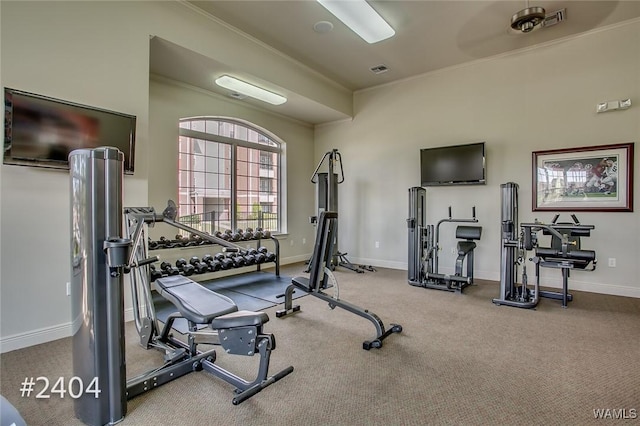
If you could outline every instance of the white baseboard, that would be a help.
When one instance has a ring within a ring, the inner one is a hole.
[[[83,318],[79,315],[76,319],[70,322],[42,328],[26,332],[0,338],[0,353],[4,353],[36,345],[45,343],[72,336],[74,331],[80,327]],[[125,310],[125,321],[133,321],[133,310],[130,308]]]

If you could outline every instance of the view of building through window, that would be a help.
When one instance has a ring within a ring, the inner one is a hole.
[[[235,120],[208,117],[184,119],[180,122],[178,178],[178,204],[180,221],[205,232],[210,232],[261,227],[272,232],[280,231],[279,210],[281,205],[279,183],[281,156],[281,144],[249,124]]]

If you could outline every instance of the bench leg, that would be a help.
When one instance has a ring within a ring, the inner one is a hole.
[[[293,294],[296,287],[292,284],[287,287],[284,295],[285,299],[284,304],[284,309],[278,310],[275,317],[280,318],[294,313],[300,311],[300,305],[293,306],[292,299],[293,301]]]

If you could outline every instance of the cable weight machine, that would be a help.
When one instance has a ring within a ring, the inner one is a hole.
[[[317,215],[309,218],[311,223],[317,226],[317,222],[320,215],[323,211],[327,211],[338,212],[338,185],[344,182],[344,175],[343,164],[341,155],[337,148],[325,153],[311,176],[311,181],[316,187],[316,207]],[[346,257],[348,253],[343,253],[338,250],[338,230],[336,223],[335,236],[335,243],[333,247],[331,266],[334,270],[338,265],[358,273],[363,273],[366,271],[376,272],[374,267],[366,265],[354,265]],[[320,172],[320,170],[326,161],[328,171]],[[310,261],[306,271],[308,273],[311,269]]]
[[[477,223],[475,205],[472,209],[472,218],[453,218],[451,205],[448,209],[448,218],[442,219],[435,226],[425,224],[425,210],[426,190],[421,187],[411,187],[409,191],[409,218],[407,222],[409,230],[409,244],[408,281],[411,285],[442,290],[461,292],[465,288],[473,283],[473,272],[475,241],[480,239],[482,227],[474,226],[458,226],[456,230],[456,238],[464,240],[457,243],[457,256],[454,275],[440,273],[438,255],[441,248],[439,244],[440,230],[440,225],[444,223]],[[462,273],[465,258],[467,262],[466,277]]]
[[[492,300],[494,304],[530,309],[536,307],[541,297],[561,300],[564,309],[573,298],[568,292],[568,281],[570,269],[595,271],[597,261],[595,251],[581,249],[581,237],[589,237],[594,225],[582,225],[575,215],[571,215],[573,223],[558,223],[559,214],[555,216],[549,224],[536,221],[532,223],[518,223],[518,184],[509,182],[501,185],[502,204],[501,209],[501,263],[500,296]],[[559,268],[562,272],[562,292],[540,290],[540,267]],[[535,264],[536,279],[533,288],[529,287],[525,259],[527,251],[534,251],[534,256],[528,259]],[[539,231],[551,236],[551,247],[540,247],[537,235]],[[518,269],[522,265],[521,285],[517,283]],[[592,269],[586,269],[590,264]]]

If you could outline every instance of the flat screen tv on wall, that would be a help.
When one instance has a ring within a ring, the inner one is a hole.
[[[68,155],[72,150],[86,148],[95,148],[101,146],[109,146],[117,148],[124,153],[124,171],[128,174],[134,173],[136,116],[101,109],[13,89],[5,88],[4,93],[5,114],[4,137],[4,164],[64,169],[68,169]]]
[[[421,171],[421,186],[425,187],[430,186],[463,185],[482,185],[486,183],[485,156],[485,142],[479,142],[470,144],[421,149],[420,153]]]

